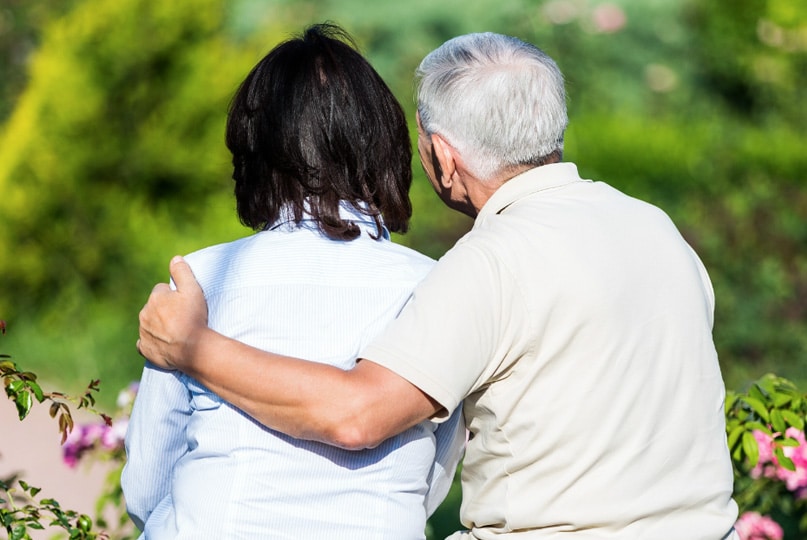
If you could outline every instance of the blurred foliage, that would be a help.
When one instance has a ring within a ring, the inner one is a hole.
[[[112,445],[96,445],[79,447],[76,459],[91,452],[95,461],[111,461],[117,465],[109,474],[96,503],[96,519],[63,507],[57,500],[43,496],[48,490],[29,484],[17,472],[8,477],[0,477],[0,529],[5,529],[8,540],[31,540],[33,532],[47,530],[52,534],[54,528],[64,533],[51,538],[69,538],[73,540],[134,540],[136,529],[126,513],[120,483],[120,474],[125,458],[122,438],[115,438]],[[111,431],[113,423],[112,417],[95,409],[95,394],[99,391],[98,380],[91,380],[81,395],[73,396],[56,391],[44,392],[38,382],[38,375],[29,371],[23,371],[5,354],[0,354],[0,375],[6,396],[15,404],[20,421],[27,418],[34,405],[48,403],[49,415],[57,421],[62,444],[75,449],[77,445],[68,441],[87,429],[87,425],[76,426],[71,406],[77,410],[84,409],[99,419],[100,426]],[[116,415],[117,421],[121,422],[120,413],[126,413],[126,423],[132,409],[128,403]],[[6,444],[30,445],[32,441],[5,440]],[[5,334],[5,323],[0,319],[0,334]],[[105,514],[116,516],[111,522]]]
[[[803,1],[781,0],[611,0],[514,0],[371,2],[360,0],[187,0],[179,4],[148,0],[7,0],[0,10],[0,262],[0,312],[15,329],[9,348],[24,342],[33,368],[45,378],[60,378],[72,392],[86,378],[101,378],[105,388],[119,389],[139,375],[141,362],[134,350],[138,311],[155,281],[165,280],[170,256],[250,233],[238,224],[231,196],[229,157],[222,141],[228,100],[249,69],[275,43],[311,23],[332,20],[350,31],[414,120],[412,73],[423,55],[450,37],[472,31],[495,31],[518,36],[539,45],[557,60],[567,79],[571,123],[567,136],[566,159],[577,163],[583,176],[603,181],[665,209],[703,259],[714,282],[717,300],[715,338],[728,388],[740,389],[768,371],[807,384],[807,117],[807,14]],[[415,157],[412,232],[396,239],[437,258],[471,226],[470,220],[444,208],[432,192]]]
[[[183,252],[245,233],[235,217],[230,197],[229,158],[222,141],[227,104],[241,75],[254,63],[260,49],[228,37],[223,1],[196,0],[178,5],[140,0],[79,2],[75,10],[47,26],[40,49],[33,55],[29,67],[30,79],[0,137],[0,226],[5,233],[0,241],[0,272],[3,276],[0,309],[12,324],[27,321],[14,336],[29,343],[59,343],[58,348],[44,346],[41,355],[46,358],[58,349],[81,362],[90,357],[87,368],[119,388],[139,374],[139,367],[133,345],[136,338],[136,315],[154,282],[166,279],[166,261],[174,252]],[[88,374],[82,370],[74,375],[81,380]]]
[[[74,0],[63,0],[56,2],[49,0],[4,0],[0,8],[0,121],[6,118],[13,106],[15,98],[22,90],[27,80],[27,72],[25,68],[31,54],[39,44],[41,32],[48,22],[60,17],[72,7]]]

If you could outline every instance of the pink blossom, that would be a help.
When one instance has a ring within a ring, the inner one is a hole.
[[[135,397],[139,388],[139,382],[135,381],[119,393],[117,400],[120,416],[109,425],[105,422],[82,424],[73,428],[63,444],[63,461],[71,468],[75,467],[78,463],[88,452],[98,449],[111,452],[123,449],[125,436],[129,421],[129,414]]]
[[[89,425],[80,425],[73,428],[68,435],[63,446],[63,460],[69,467],[74,468],[85,453],[92,448],[102,431],[102,427],[94,423]]]
[[[758,512],[745,512],[739,518],[735,525],[735,529],[742,540],[782,540],[784,535],[782,527],[768,516],[759,514]]]
[[[807,486],[807,443],[803,432],[795,428],[791,427],[784,433],[789,437],[798,441],[800,445],[793,447],[785,447],[783,451],[786,457],[790,458],[793,462],[796,470],[792,471],[779,467],[777,470],[777,477],[785,482],[786,486],[790,491],[803,493]]]
[[[101,443],[104,448],[110,450],[114,450],[122,447],[128,425],[128,418],[123,418],[113,422],[112,426],[106,426],[107,428],[104,432],[101,438]]]
[[[772,446],[773,438],[766,433],[759,430],[754,430],[753,435],[757,443],[759,450],[759,455],[757,463],[751,471],[750,476],[755,479],[763,476],[769,478],[774,478],[776,468],[773,462],[774,458]]]
[[[807,497],[807,444],[804,433],[796,428],[791,427],[785,432],[786,436],[799,442],[798,446],[785,446],[782,453],[794,463],[795,470],[791,471],[781,466],[773,451],[773,438],[759,430],[753,432],[759,448],[759,459],[757,464],[750,473],[753,478],[758,478],[762,476],[769,478],[776,478],[784,482],[788,490],[795,493],[797,497],[802,498]]]
[[[109,426],[102,422],[89,424],[82,424],[75,427],[71,431],[62,447],[63,455],[63,460],[69,467],[74,468],[86,453],[98,447],[107,450],[114,450],[122,448],[126,430],[128,419],[122,419]]]

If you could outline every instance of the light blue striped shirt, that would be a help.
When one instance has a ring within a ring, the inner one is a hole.
[[[129,514],[148,539],[334,539],[357,540],[423,539],[426,519],[448,492],[465,439],[459,410],[443,425],[424,422],[370,450],[348,451],[315,442],[298,440],[265,428],[183,373],[162,371],[146,363],[126,438],[128,459],[121,479]],[[278,223],[270,229],[230,243],[209,247],[186,257],[205,292],[209,310],[209,325],[223,334],[262,349],[351,369],[359,352],[400,312],[415,286],[431,268],[434,261],[414,251],[391,242],[385,229],[377,241],[369,236],[377,231],[371,219],[343,208],[362,229],[361,237],[352,241],[331,241],[322,235],[311,221]]]

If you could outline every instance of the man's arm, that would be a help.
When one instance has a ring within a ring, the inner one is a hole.
[[[298,438],[318,441],[349,449],[374,447],[388,438],[432,416],[443,407],[418,388],[392,371],[368,360],[361,360],[353,370],[345,371],[333,366],[283,356],[259,350],[223,336],[208,328],[206,306],[203,293],[186,261],[177,257],[171,261],[170,271],[177,290],[172,290],[168,284],[157,284],[140,314],[140,334],[138,349],[142,355],[163,368],[180,370],[195,378],[217,394],[268,427]]]

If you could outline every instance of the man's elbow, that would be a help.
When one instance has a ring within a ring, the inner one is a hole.
[[[331,419],[327,429],[326,442],[334,446],[353,451],[375,448],[394,433],[387,433],[382,418],[372,412],[373,406],[363,403],[356,395],[350,404],[346,404],[337,411],[332,411]]]
[[[374,448],[383,442],[384,439],[377,436],[373,436],[370,431],[354,424],[350,424],[335,426],[328,437],[328,443],[332,445],[346,450],[357,451]]]

